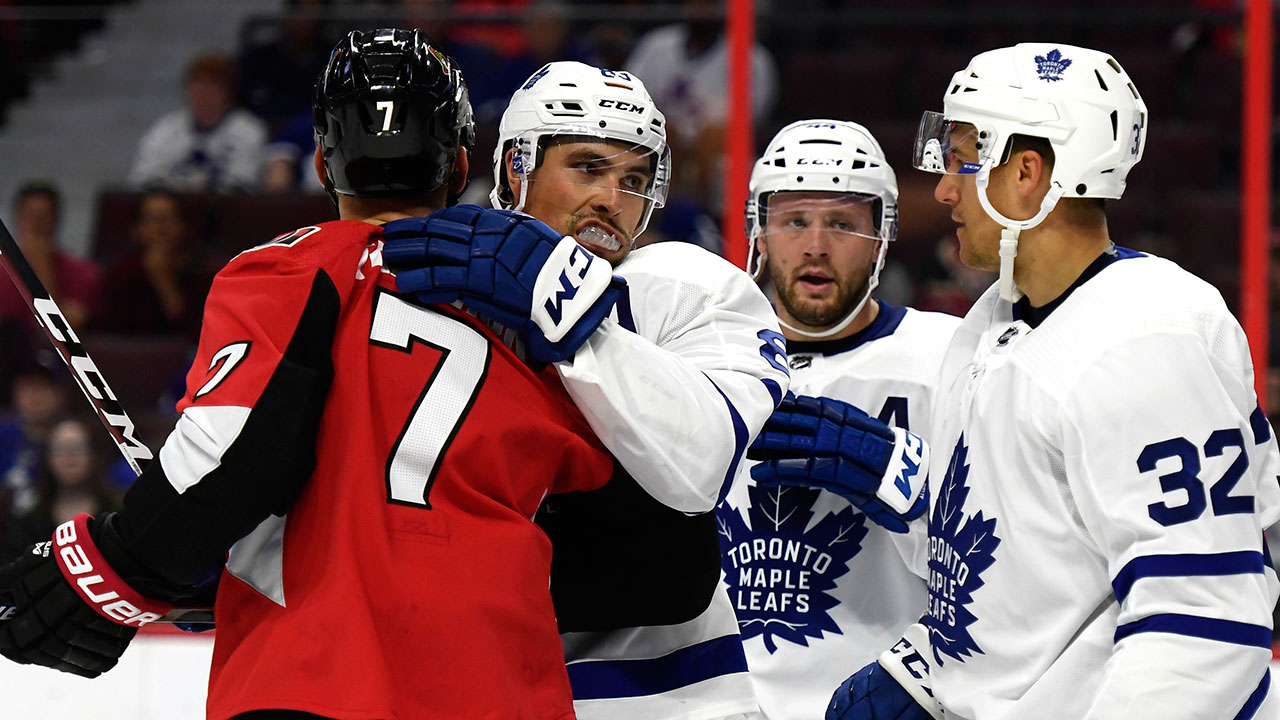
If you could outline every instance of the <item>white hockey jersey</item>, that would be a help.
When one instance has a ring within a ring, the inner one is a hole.
[[[822,718],[834,690],[856,669],[871,661],[899,638],[905,627],[918,620],[926,609],[924,520],[912,524],[909,534],[892,533],[872,522],[843,497],[818,489],[757,487],[744,466],[724,502],[718,508],[726,585],[737,616],[755,691],[767,720],[810,720]],[[839,399],[855,405],[891,425],[902,427],[928,438],[938,371],[959,317],[892,306],[878,300],[881,309],[871,325],[851,337],[829,341],[787,343],[793,393]]]
[[[746,449],[788,387],[783,340],[769,302],[746,273],[701,248],[683,243],[661,243],[634,250],[614,271],[628,280],[627,291],[613,315],[570,360],[557,365],[566,387],[608,450],[648,494],[680,512],[703,513],[711,545],[700,548],[715,556],[714,508]],[[694,620],[674,625],[642,627],[619,631],[564,633],[563,638],[577,716],[582,720],[706,720],[757,712],[733,613],[723,589],[717,588],[710,606]]]
[[[975,720],[1124,718],[1128,720],[1280,718],[1280,703],[1270,687],[1271,612],[1279,593],[1262,532],[1280,517],[1279,457],[1273,432],[1257,405],[1247,339],[1215,289],[1166,260],[1121,249],[1094,262],[1064,296],[1041,309],[1001,301],[994,286],[969,311],[945,357],[933,429],[929,569],[933,691],[949,717]]]

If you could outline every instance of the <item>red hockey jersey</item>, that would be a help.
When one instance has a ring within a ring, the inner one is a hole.
[[[610,477],[612,463],[550,369],[534,373],[483,323],[451,306],[417,306],[394,294],[394,279],[382,269],[378,227],[344,220],[306,228],[238,256],[217,276],[208,299],[201,339],[177,426],[158,456],[166,481],[186,502],[226,508],[229,492],[260,512],[229,513],[224,524],[191,533],[228,533],[234,538],[215,607],[217,633],[209,689],[208,718],[220,720],[254,709],[295,709],[334,718],[369,720],[572,718],[571,697],[549,591],[550,543],[531,519],[546,493],[598,488]]]

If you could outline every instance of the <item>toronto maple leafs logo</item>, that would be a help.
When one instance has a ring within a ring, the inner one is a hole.
[[[867,531],[865,515],[847,506],[809,527],[821,490],[793,487],[763,487],[752,484],[748,487],[750,528],[744,521],[739,510],[723,502],[717,510],[726,580],[744,640],[761,635],[767,651],[775,653],[780,639],[807,647],[810,638],[821,639],[825,633],[843,634],[828,612],[839,603],[831,594],[838,579],[849,571],[849,561],[858,553]]]
[[[1046,81],[1055,82],[1062,79],[1062,73],[1071,65],[1073,61],[1062,56],[1061,52],[1056,48],[1043,55],[1038,55],[1034,58],[1037,65],[1038,78]]]
[[[970,628],[977,618],[968,607],[975,591],[984,585],[982,574],[994,561],[993,553],[1002,540],[995,534],[997,522],[995,518],[985,518],[983,512],[968,517],[964,516],[964,506],[969,494],[967,457],[968,449],[962,436],[958,441],[931,516],[929,527],[929,610],[924,623],[929,629],[934,658],[942,666],[944,654],[962,662],[971,655],[984,653],[970,634]]]

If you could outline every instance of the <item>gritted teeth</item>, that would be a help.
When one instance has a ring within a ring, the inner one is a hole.
[[[610,251],[615,251],[621,249],[621,243],[615,235],[604,230],[596,225],[589,225],[578,232],[577,239],[582,242],[600,247]]]

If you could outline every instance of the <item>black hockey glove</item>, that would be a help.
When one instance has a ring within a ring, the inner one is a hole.
[[[36,543],[18,559],[0,568],[0,655],[19,663],[40,665],[92,679],[113,668],[140,627],[167,614],[171,606],[144,598],[133,590],[109,566],[91,537],[92,516],[84,514],[57,527],[52,542]]]

